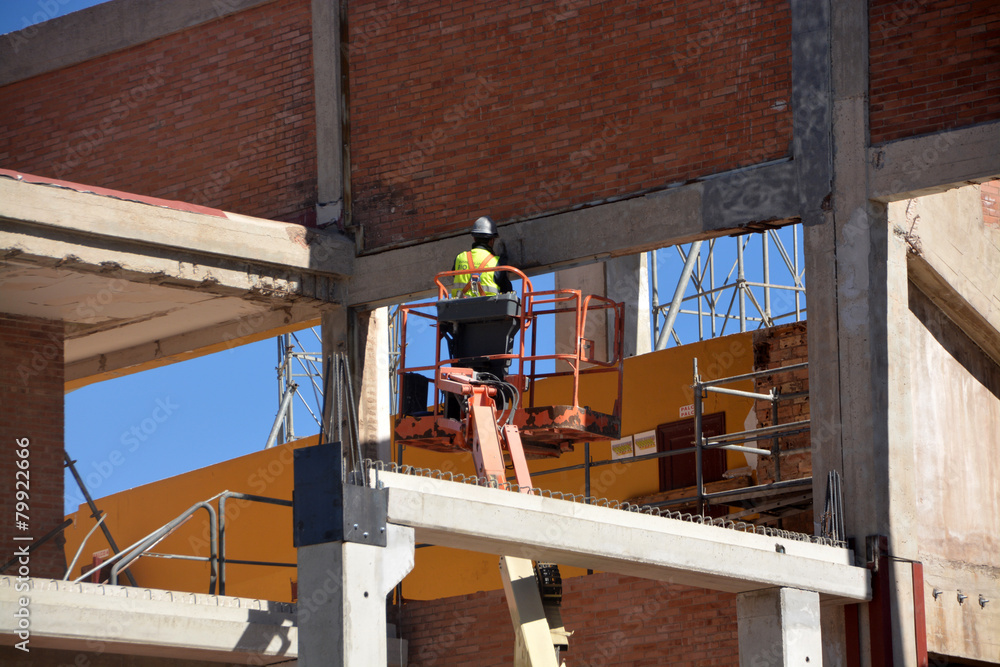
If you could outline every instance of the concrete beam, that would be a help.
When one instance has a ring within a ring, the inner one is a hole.
[[[0,176],[0,219],[19,225],[24,233],[30,233],[30,227],[39,227],[57,234],[72,235],[82,246],[118,244],[134,248],[141,255],[154,255],[167,250],[187,252],[199,257],[223,258],[242,262],[324,274],[333,277],[345,277],[353,272],[354,244],[338,234],[308,229],[301,226],[208,209],[196,212],[183,209],[181,203],[160,200],[161,205],[128,200],[132,195],[107,191],[97,194],[78,190],[87,186],[67,187]],[[1,252],[9,249],[0,245]]]
[[[897,233],[906,239],[909,251],[907,255],[910,279],[980,347],[1000,364],[1000,228],[984,224],[981,194],[977,186],[968,186],[941,193],[889,204],[889,217]]]
[[[903,139],[868,148],[868,174],[872,198],[888,202],[941,192],[959,186],[996,179],[1000,174],[1000,121],[992,121],[978,125],[939,132],[932,135]]]
[[[338,234],[161,200],[102,190],[87,193],[85,185],[45,183],[34,177],[5,172],[0,178],[0,255],[1,311],[64,321],[67,329],[67,382],[72,387],[240,344],[306,325],[344,299],[344,277],[353,270],[353,243]]]
[[[337,427],[346,429],[349,417],[344,411],[348,408],[335,398],[335,386],[343,380],[337,377],[337,367],[329,365],[336,353],[347,353],[352,377],[354,413],[357,417],[359,439],[363,458],[388,461],[392,458],[391,448],[392,438],[391,426],[392,398],[390,389],[389,356],[389,309],[362,310],[351,308],[341,308],[326,312],[322,319],[323,370],[327,395],[331,398],[324,403],[323,424],[330,424],[334,431],[329,434],[328,441],[339,440]]]
[[[113,350],[106,352],[95,352],[91,347],[100,344],[99,340],[82,339],[78,341],[67,340],[67,359],[71,355],[75,360],[67,362],[65,369],[65,389],[69,391],[98,382],[226,350],[319,324],[319,311],[309,306],[289,305],[281,309],[254,311],[238,319],[174,335],[154,335],[153,339],[127,347],[122,347],[114,341],[122,339],[109,333],[107,344]],[[130,332],[130,336],[137,336],[140,332]]]
[[[530,275],[710,237],[742,232],[766,225],[779,225],[800,215],[796,167],[791,161],[783,160],[737,170],[636,197],[501,226],[500,237],[510,262]],[[460,236],[358,257],[349,290],[349,305],[386,305],[429,295],[435,273],[449,269],[454,257],[468,246],[468,237]]]
[[[388,488],[388,522],[414,528],[417,542],[503,555],[508,555],[736,593],[784,585],[817,592],[829,601],[867,600],[870,596],[869,571],[852,565],[852,553],[847,549],[705,525],[685,521],[399,473],[381,472],[371,478]]]
[[[294,605],[250,599],[59,581],[33,578],[27,579],[28,591],[17,590],[18,578],[0,575],[0,643],[11,645],[18,642],[18,610],[28,609],[30,629],[29,649],[59,649],[85,652],[265,665],[286,663],[298,654],[298,635]]]
[[[0,40],[0,86],[66,67],[140,44],[274,0],[220,0],[209,2],[202,0],[173,0],[169,3],[158,0],[113,0],[53,19],[56,11],[48,7],[59,6],[54,2],[37,2],[38,11],[23,20],[37,24],[3,36]]]
[[[506,556],[501,556],[500,561],[500,568],[503,587],[515,634],[514,667],[559,667],[560,663],[553,640],[553,631],[550,627],[539,589],[539,583],[531,560]]]

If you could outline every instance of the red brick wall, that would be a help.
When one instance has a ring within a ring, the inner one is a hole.
[[[315,190],[315,121],[309,0],[280,0],[115,53],[0,88],[0,166],[34,174],[215,207],[249,215],[304,222],[314,218]]]
[[[735,595],[606,573],[564,579],[563,619],[566,629],[573,632],[568,652],[562,654],[568,663],[578,667],[621,666],[659,666],[692,667],[700,665],[734,665],[739,663]],[[513,629],[503,591],[491,591],[460,597],[408,602],[403,607],[402,636],[409,641],[409,664],[415,667],[450,665],[500,666],[513,664]]]
[[[981,184],[981,196],[983,208],[983,214],[984,222],[989,225],[1000,226],[1000,180],[996,180]]]
[[[348,2],[353,223],[363,226],[366,250],[464,230],[477,215],[487,212],[501,222],[603,200],[787,155],[791,138],[790,81],[790,12],[787,0],[694,0],[677,4],[634,0],[613,3],[573,0],[555,3],[422,0],[404,3],[394,0]]]
[[[869,5],[870,90],[870,129],[872,144],[1000,118],[1000,13],[994,0],[870,0]]]
[[[806,322],[796,322],[754,331],[754,370],[773,369],[808,362]],[[809,392],[808,368],[769,375],[756,380],[756,392],[766,393],[776,387],[782,394]],[[781,456],[781,480],[787,480],[812,476],[811,453],[807,451]],[[778,425],[810,419],[810,413],[808,396],[778,402]],[[804,512],[797,515],[784,519],[781,527],[788,530],[810,534],[814,533],[812,512]],[[779,438],[779,447],[783,451],[810,447],[810,432],[803,433]],[[772,457],[759,457],[757,466],[758,484],[764,484],[775,481],[775,465]],[[771,401],[757,401],[756,410],[759,428],[773,425]],[[769,450],[773,442],[769,439],[757,441],[757,446]]]
[[[63,522],[64,374],[63,349],[63,326],[60,322],[0,313],[0,453],[0,546],[0,564],[7,562],[18,548],[31,542],[13,540],[15,536],[31,536],[37,540]],[[65,565],[61,539],[54,539],[30,555],[28,566],[30,576],[55,578],[63,576]],[[27,490],[28,498],[21,497],[27,518],[16,516],[17,491]],[[19,564],[3,573],[10,575],[18,575]],[[19,458],[16,451],[27,449],[27,459]],[[15,524],[22,519],[28,524],[26,530]]]

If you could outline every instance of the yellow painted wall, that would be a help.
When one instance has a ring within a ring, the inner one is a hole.
[[[751,372],[753,363],[752,333],[742,333],[709,340],[627,359],[624,366],[622,436],[654,430],[658,425],[679,420],[681,408],[693,404],[693,358],[698,357],[702,380],[733,376]],[[403,596],[409,599],[431,599],[502,588],[497,558],[493,556],[438,547],[426,547],[417,551],[416,567],[403,582]],[[591,496],[622,500],[659,491],[658,461],[646,461],[632,464],[619,463],[591,468]],[[617,393],[617,377],[613,373],[585,375],[580,384],[580,403],[600,412],[611,413]],[[403,464],[475,475],[471,454],[442,454],[408,446],[403,453]],[[704,413],[725,412],[727,432],[744,431],[744,421],[753,407],[753,400],[712,393],[704,401]],[[582,495],[585,489],[584,470],[533,476],[534,486]],[[571,403],[571,378],[550,378],[536,384],[535,405]],[[532,473],[584,463],[583,445],[559,458],[528,461]],[[591,442],[590,453],[592,461],[611,460],[610,442]],[[747,465],[744,454],[727,451],[727,465],[731,469]],[[583,575],[583,570],[567,567],[561,569],[564,577]],[[726,386],[749,391],[753,389],[751,380]]]
[[[317,444],[318,435],[295,442],[253,453],[99,499],[96,505],[109,516],[105,521],[120,549],[129,546],[178,516],[191,506],[226,490],[261,496],[291,500],[293,483],[293,448]],[[296,556],[292,543],[291,508],[230,499],[226,503],[226,558],[294,563]],[[139,587],[207,593],[209,583],[208,563],[143,557],[131,569]],[[227,595],[291,602],[291,580],[297,578],[295,569],[244,565],[227,565]],[[209,555],[209,520],[205,510],[200,510],[155,548],[155,552],[202,556]],[[87,533],[95,524],[85,503],[72,517],[76,520],[65,532],[67,564],[71,560]],[[89,539],[71,575],[72,580],[82,574],[81,566],[89,570],[94,553],[109,547],[99,528]]]
[[[107,524],[120,547],[130,545],[195,504],[225,490],[286,499],[292,499],[294,448],[316,444],[317,436],[268,450],[264,450],[100,499],[97,505],[108,514]],[[625,360],[622,424],[623,436],[654,429],[660,424],[679,420],[680,408],[692,404],[692,358],[698,357],[702,378],[709,379],[751,372],[753,360],[752,334],[733,335]],[[404,580],[403,593],[407,599],[433,599],[501,588],[497,557],[437,547],[418,548],[414,571]],[[230,558],[294,563],[296,557],[292,542],[291,509],[238,501],[228,501],[226,554]],[[142,557],[132,568],[139,586],[202,593],[208,591],[209,571],[207,563]],[[658,491],[658,468],[656,460],[627,465],[617,464],[592,468],[592,495],[620,500]],[[296,569],[237,565],[227,566],[227,595],[282,601],[291,601],[291,581],[297,579]],[[203,510],[155,548],[157,552],[208,556],[208,519]],[[403,451],[404,464],[474,475],[474,465],[469,454],[441,454],[410,447]],[[583,376],[579,402],[598,411],[611,413],[617,390],[616,376],[609,374]],[[712,394],[705,400],[705,414],[725,411],[728,431],[742,431],[752,400]],[[553,377],[536,385],[536,405],[570,403],[570,379]],[[584,492],[583,470],[534,477],[535,486],[579,494]],[[72,516],[77,520],[66,532],[66,555],[70,561],[93,522],[85,505]],[[528,461],[533,473],[584,462],[582,446],[560,458]],[[71,578],[79,576],[82,566],[89,566],[93,553],[108,547],[99,529],[89,540]],[[610,444],[596,441],[591,447],[592,461],[610,460]],[[728,452],[729,468],[747,465],[742,454]],[[583,575],[577,568],[563,568],[563,577]],[[749,381],[733,388],[753,389]]]

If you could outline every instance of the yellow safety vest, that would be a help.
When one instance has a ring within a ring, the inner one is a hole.
[[[450,293],[452,298],[494,295],[499,293],[495,280],[495,272],[482,272],[484,273],[457,275],[453,277],[453,283]],[[477,247],[458,255],[454,265],[454,270],[484,269],[497,266],[498,258],[486,249]]]

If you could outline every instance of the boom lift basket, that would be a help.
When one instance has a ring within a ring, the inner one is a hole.
[[[583,296],[579,290],[557,290],[535,291],[527,276],[512,266],[444,272],[436,276],[439,300],[401,306],[401,340],[398,372],[405,387],[413,385],[412,373],[429,372],[436,389],[431,407],[414,406],[414,391],[400,392],[395,428],[395,443],[443,452],[469,451],[469,445],[462,436],[462,421],[454,413],[455,395],[441,391],[440,382],[450,366],[494,375],[520,391],[516,406],[498,405],[506,420],[519,429],[524,451],[530,457],[557,457],[579,443],[620,438],[622,379],[622,327],[624,305],[599,296]],[[455,275],[479,274],[488,271],[507,271],[511,278],[520,281],[519,293],[449,299],[447,286]],[[574,322],[577,344],[572,352],[543,355],[536,352],[538,327],[533,324],[540,316],[560,314]],[[414,316],[433,320],[437,333],[435,366],[408,367],[406,361],[407,320]],[[579,376],[594,373],[617,373],[617,399],[610,414],[579,405]],[[589,315],[600,310],[613,320],[614,341],[610,360],[593,360],[581,344]],[[542,405],[536,403],[535,388],[537,380],[566,375],[573,381],[564,401]],[[563,369],[548,373],[536,372],[538,361],[555,360]],[[449,359],[441,359],[441,338],[447,339]],[[513,365],[515,374],[507,376]]]
[[[489,360],[490,355],[510,355],[515,336],[520,326],[520,304],[517,296],[514,292],[496,295],[440,300],[436,303],[437,317],[441,333],[448,341],[449,353],[457,365],[495,374],[502,377],[510,366],[511,359]]]

